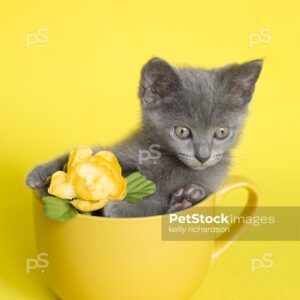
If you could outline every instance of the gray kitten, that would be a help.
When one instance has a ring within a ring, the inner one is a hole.
[[[153,58],[142,68],[139,92],[142,105],[143,122],[141,128],[129,138],[123,142],[108,149],[114,152],[118,158],[125,176],[137,170],[157,184],[157,191],[136,204],[128,203],[124,201],[111,201],[104,209],[104,215],[111,217],[132,217],[156,215],[180,210],[199,202],[218,189],[226,177],[229,165],[230,151],[236,143],[247,112],[247,108],[253,94],[256,82],[262,69],[262,60],[257,60],[241,64],[233,64],[221,68],[209,70],[193,68],[175,68],[162,59]],[[37,166],[27,177],[27,185],[32,188],[39,189],[45,188],[45,179],[54,172],[62,168],[68,156],[65,156],[46,164]],[[94,151],[100,151],[103,147],[99,147]]]

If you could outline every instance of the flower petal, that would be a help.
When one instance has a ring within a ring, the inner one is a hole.
[[[98,210],[102,208],[106,205],[108,201],[107,199],[103,199],[99,201],[95,202],[88,201],[77,199],[70,202],[74,207],[81,211],[86,212]]]
[[[70,170],[71,171],[72,167],[73,169],[77,163],[87,162],[91,157],[93,153],[91,149],[88,146],[82,145],[78,147],[78,148],[71,151],[69,156],[67,169],[68,167],[68,174]]]
[[[127,182],[125,178],[124,177],[120,177],[118,181],[118,186],[116,191],[114,192],[116,193],[111,193],[109,197],[110,200],[123,200],[125,197],[127,193],[126,189],[127,187]]]
[[[109,151],[100,151],[95,154],[91,160],[98,160],[102,163],[106,162],[107,163],[109,164],[110,168],[115,169],[113,170],[119,174],[121,174],[121,167],[116,156],[111,152]]]
[[[56,171],[52,176],[50,185],[48,189],[48,193],[63,199],[72,199],[76,197],[76,195],[72,184],[68,182],[67,181],[67,175],[65,172],[61,171]]]
[[[101,181],[106,178],[108,171],[106,167],[95,162],[89,162],[87,163],[78,164],[74,172],[74,177],[73,182],[77,196],[82,199],[90,201],[97,201],[106,198],[110,191],[111,186],[108,180]]]

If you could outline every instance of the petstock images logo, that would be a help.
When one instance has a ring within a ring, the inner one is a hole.
[[[162,240],[213,240],[217,239],[226,240],[230,239],[232,235],[230,233],[242,227],[247,230],[242,234],[238,240],[243,241],[300,241],[300,207],[263,207],[259,208],[256,214],[252,216],[244,214],[244,207],[202,207],[200,206],[184,211],[163,216],[162,221]]]

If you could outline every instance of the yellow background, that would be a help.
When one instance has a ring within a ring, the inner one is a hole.
[[[3,1],[0,5],[0,130],[1,137],[0,160],[1,205],[0,212],[0,299],[56,299],[43,282],[42,273],[37,270],[27,274],[25,268],[26,259],[37,256],[33,234],[31,193],[24,185],[26,173],[36,164],[47,160],[78,144],[111,143],[122,138],[139,124],[139,102],[136,96],[140,69],[150,57],[159,56],[174,64],[184,64],[209,67],[217,66],[236,61],[240,62],[261,57],[265,58],[264,69],[258,83],[244,135],[239,147],[235,152],[235,162],[232,173],[245,175],[257,183],[263,192],[264,205],[299,205],[299,167],[300,157],[299,126],[300,93],[299,84],[300,2],[296,0],[278,1],[241,0],[233,1],[140,1],[57,1],[20,1]],[[212,267],[202,287],[198,290],[193,299],[210,300],[285,299],[300,299],[299,278],[299,242],[274,243],[258,242],[240,242],[233,245]],[[252,259],[260,258],[266,253],[272,253],[274,266],[269,269],[251,270]],[[46,28],[49,42],[27,45],[28,34],[36,34],[40,28]],[[262,34],[260,43],[250,44],[261,32],[268,32],[268,40]]]

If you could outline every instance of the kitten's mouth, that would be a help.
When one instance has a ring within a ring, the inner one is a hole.
[[[223,155],[221,154],[217,154],[215,155],[204,163],[201,163],[196,157],[182,153],[178,153],[178,158],[186,165],[191,168],[195,170],[203,170],[214,165],[220,161],[222,159]]]

